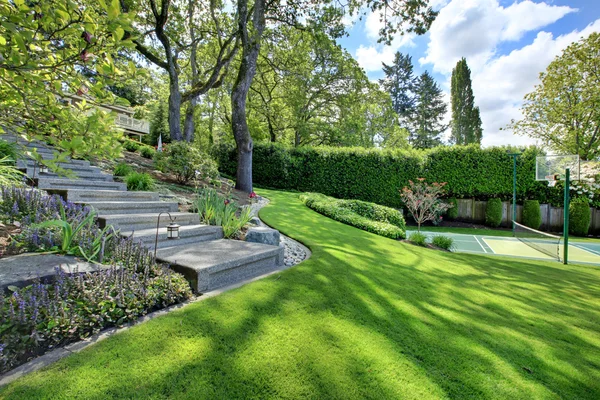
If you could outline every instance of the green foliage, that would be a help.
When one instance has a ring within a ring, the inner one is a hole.
[[[433,245],[442,249],[450,251],[452,249],[454,242],[453,238],[446,236],[441,235],[437,235],[433,237],[431,242]]]
[[[123,71],[115,67],[114,61],[119,51],[130,44],[124,33],[130,22],[129,14],[122,13],[118,2],[98,2],[92,6],[88,0],[63,1],[59,0],[49,0],[38,2],[10,1],[0,2],[0,69],[2,83],[0,87],[0,131],[5,129],[32,139],[42,139],[76,157],[90,157],[113,158],[121,152],[116,140],[122,135],[114,126],[114,114],[95,109],[90,102],[85,101],[72,105],[69,96],[75,94],[86,95],[101,103],[115,103],[115,97],[104,89],[116,78],[122,78]],[[91,71],[87,75],[81,71]]]
[[[234,238],[238,236],[242,228],[247,225],[252,217],[252,209],[248,206],[240,208],[236,203],[219,195],[214,189],[206,188],[199,191],[195,204],[201,222],[210,225],[221,226],[223,229],[223,234],[225,238]]]
[[[126,176],[133,172],[134,172],[133,168],[128,164],[124,162],[119,162],[121,163],[116,164],[113,170],[113,175],[116,176]]]
[[[456,220],[458,217],[458,203],[456,197],[452,197],[448,199],[447,198],[447,202],[450,206],[447,211],[446,217],[450,220]]]
[[[481,149],[477,145],[465,146],[440,147],[425,151],[351,148],[315,147],[288,148],[279,144],[254,143],[253,179],[256,184],[274,188],[323,193],[337,198],[358,199],[397,208],[403,207],[398,191],[408,185],[408,181],[421,177],[434,182],[448,182],[445,187],[448,196],[459,198],[472,197],[486,199],[490,197],[508,198],[512,196],[512,161],[503,147]],[[550,188],[542,182],[535,182],[535,157],[541,153],[538,148],[530,147],[517,159],[517,194],[519,199],[530,197],[559,206],[562,202],[561,188]],[[235,177],[237,153],[234,146],[221,143],[213,147],[213,153],[218,161],[221,172]]]
[[[200,151],[189,143],[178,141],[164,147],[163,152],[156,152],[154,159],[156,166],[161,172],[173,174],[178,182],[182,184],[186,184],[193,179],[199,179],[201,180],[218,178],[218,170],[215,161],[207,154]]]
[[[587,236],[588,232],[591,222],[591,216],[589,204],[588,200],[584,198],[578,198],[573,200],[570,204],[569,211],[569,232],[574,235],[581,236]]]
[[[363,217],[376,221],[389,223],[402,229],[406,228],[404,219],[401,212],[395,209],[373,203],[357,200],[348,200],[344,201],[339,201],[340,207],[348,209]]]
[[[545,72],[540,75],[541,84],[536,86],[534,91],[526,95],[522,109],[523,119],[519,121],[512,121],[511,127],[516,133],[534,138],[540,141],[559,154],[577,154],[584,160],[594,160],[600,156],[600,136],[597,132],[600,128],[600,76],[597,72],[600,68],[600,33],[594,32],[590,36],[572,44],[564,50],[562,54],[549,64]]]
[[[431,148],[442,145],[441,135],[445,131],[447,127],[444,122],[444,118],[447,111],[447,105],[444,99],[444,95],[442,90],[429,73],[426,70],[416,81],[414,89],[415,94],[414,103],[415,103],[414,110],[410,117],[411,134],[409,140],[413,147],[421,149]]]
[[[0,186],[19,186],[23,184],[23,179],[25,178],[25,174],[19,170],[14,166],[14,160],[9,158],[6,156],[0,159]]]
[[[497,198],[492,198],[488,200],[486,205],[485,220],[486,225],[493,227],[497,227],[501,224],[502,220],[502,210],[503,208],[501,199]]]
[[[152,159],[154,156],[156,152],[153,147],[147,146],[142,146],[139,148],[139,152],[141,156],[148,159]]]
[[[153,189],[154,185],[154,179],[148,173],[132,172],[125,177],[125,181],[128,190],[133,191],[148,191]]]
[[[130,152],[136,152],[142,145],[142,144],[134,140],[127,138],[126,138],[123,143],[123,147],[126,148],[124,149]]]
[[[405,238],[405,231],[404,222],[401,215],[398,215],[389,210],[379,209],[380,206],[374,204],[369,206],[359,205],[350,201],[340,200],[317,193],[302,193],[299,198],[305,205],[321,214],[340,222],[350,225],[363,230],[394,239]],[[390,217],[397,224],[391,224]],[[380,220],[370,219],[374,216]],[[363,215],[359,214],[360,211]]]
[[[168,122],[168,111],[163,100],[159,99],[152,111],[152,115],[150,121],[150,133],[145,138],[148,144],[155,146],[158,144],[158,138],[161,137],[162,144],[170,143],[170,138]]]
[[[472,88],[471,73],[465,58],[461,58],[457,63],[452,72],[451,85],[451,97],[452,119],[451,126],[452,130],[451,143],[462,145],[469,144],[480,144],[482,137],[482,125],[479,108],[474,105],[474,97]]]
[[[409,241],[414,244],[420,246],[424,247],[427,246],[427,236],[424,234],[420,232],[412,232],[409,236]]]
[[[18,152],[16,144],[0,139],[0,159],[4,159],[3,165],[15,165],[18,156]]]
[[[522,221],[523,225],[527,226],[534,229],[538,229],[541,226],[542,220],[539,200],[526,200],[523,202]]]

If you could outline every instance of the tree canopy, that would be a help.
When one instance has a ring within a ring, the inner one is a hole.
[[[530,93],[525,96],[525,102],[522,108],[523,119],[514,122],[509,126],[515,133],[532,137],[541,141],[541,145],[555,152],[566,154],[578,154],[582,160],[598,160],[600,156],[600,33],[593,33],[588,37],[582,39],[566,48],[547,68],[540,76],[541,83]]]
[[[451,85],[451,97],[452,119],[451,126],[452,130],[451,143],[462,145],[475,143],[480,144],[482,137],[482,125],[479,108],[475,104],[474,96],[472,88],[471,72],[464,57],[457,64],[452,72]]]

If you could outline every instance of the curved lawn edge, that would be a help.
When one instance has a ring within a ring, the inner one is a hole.
[[[310,247],[314,257],[284,272],[139,325],[0,389],[1,398],[92,398],[96,399],[144,398],[417,398],[421,399],[462,398],[519,399],[542,398],[598,398],[600,393],[600,340],[600,270],[549,263],[447,253],[423,249],[371,234],[326,218],[305,207],[292,193],[264,191],[272,204],[260,213],[265,222]]]

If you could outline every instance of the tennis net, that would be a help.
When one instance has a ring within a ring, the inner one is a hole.
[[[523,243],[538,251],[551,257],[561,262],[561,256],[560,251],[561,247],[562,237],[539,231],[515,222],[513,222],[514,226],[514,236]]]

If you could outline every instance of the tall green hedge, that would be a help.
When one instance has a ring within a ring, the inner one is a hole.
[[[290,148],[277,144],[256,143],[254,147],[253,166],[253,179],[256,184],[275,188],[324,193],[338,198],[357,199],[395,207],[402,207],[399,191],[409,180],[424,176],[428,182],[447,182],[446,190],[449,197],[486,199],[490,197],[509,199],[512,195],[512,161],[504,147],[482,149],[476,146],[462,146],[440,147],[426,151],[404,150],[387,150],[355,148],[310,147]],[[540,151],[535,148],[528,148],[518,159],[517,171],[518,177],[518,195],[520,199],[529,197],[559,205],[562,200],[558,189],[553,189],[542,183],[535,181],[535,158]],[[212,148],[222,173],[234,176],[236,171],[236,151],[233,145],[221,144]]]

